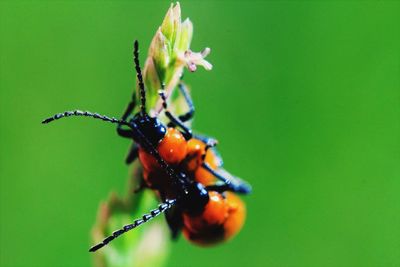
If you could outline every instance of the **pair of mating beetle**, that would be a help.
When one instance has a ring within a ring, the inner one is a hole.
[[[77,116],[86,116],[117,124],[117,133],[123,137],[133,139],[134,143],[126,159],[128,165],[138,158],[143,167],[143,176],[144,186],[153,189],[163,201],[156,209],[120,229],[115,231],[101,242],[89,249],[90,253],[100,249],[119,236],[161,214],[166,212],[166,218],[174,238],[182,230],[186,238],[194,243],[202,245],[211,245],[230,238],[240,230],[244,222],[245,216],[245,205],[235,194],[249,194],[252,188],[245,182],[233,176],[221,169],[222,161],[216,151],[211,148],[217,144],[216,140],[206,137],[193,135],[191,130],[183,124],[192,118],[194,113],[194,107],[188,92],[182,82],[178,86],[187,103],[189,110],[186,114],[176,116],[169,111],[165,94],[163,87],[159,93],[163,103],[163,108],[166,116],[170,121],[168,125],[163,124],[157,117],[150,116],[146,111],[146,94],[139,62],[139,46],[136,40],[134,46],[134,62],[137,75],[140,104],[140,109],[137,114],[133,114],[136,104],[136,97],[134,93],[121,119],[112,118],[87,111],[67,111],[41,121],[46,124],[64,117]]]

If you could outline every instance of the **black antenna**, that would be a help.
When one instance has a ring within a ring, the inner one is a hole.
[[[141,103],[140,108],[141,114],[144,116],[146,113],[146,97],[145,88],[144,86],[142,74],[139,62],[139,44],[137,40],[135,40],[134,45],[134,53],[133,51],[134,56],[135,70],[136,68],[138,82],[139,86],[140,99]]]
[[[101,120],[113,123],[119,123],[130,126],[129,125],[129,123],[125,121],[116,119],[117,118],[111,117],[111,118],[107,116],[98,114],[99,113],[94,113],[87,111],[73,110],[75,111],[64,111],[66,112],[56,114],[53,116],[43,120],[41,124],[47,124],[55,120],[57,120],[61,118],[75,116],[81,116],[92,117],[95,119],[101,119]]]
[[[171,200],[167,200],[163,203],[159,205],[157,209],[155,209],[151,210],[149,214],[144,214],[141,219],[136,219],[132,224],[128,224],[124,226],[120,229],[115,231],[109,236],[105,238],[102,242],[97,244],[89,249],[89,252],[94,252],[103,247],[116,238],[125,233],[145,223],[159,215],[164,212],[170,208],[176,203],[175,199]]]
[[[158,93],[159,93],[160,96],[162,100],[162,105],[164,110],[168,111],[167,96],[166,98],[165,91],[165,85],[163,82],[161,85],[161,88]]]
[[[95,119],[101,119],[101,120],[113,123],[118,123],[131,127],[137,135],[141,140],[143,142],[143,146],[154,156],[159,164],[167,173],[171,178],[175,179],[179,177],[176,173],[174,169],[165,162],[151,143],[141,131],[140,131],[138,126],[134,122],[130,123],[123,120],[119,120],[113,117],[111,118],[107,116],[98,114],[99,113],[94,113],[87,111],[73,110],[75,111],[64,111],[66,112],[56,114],[53,116],[43,120],[41,124],[47,124],[55,120],[66,117],[77,116],[81,116],[92,117]],[[181,182],[183,181],[178,181]]]

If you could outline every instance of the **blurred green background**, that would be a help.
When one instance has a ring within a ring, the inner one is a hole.
[[[215,67],[210,73],[203,70],[186,75],[197,109],[194,128],[218,138],[227,169],[251,182],[255,193],[245,198],[248,208],[248,218],[244,229],[232,242],[213,248],[198,248],[182,239],[173,244],[168,266],[400,266],[400,1],[284,1],[247,2],[237,1],[181,1],[183,18],[190,16],[195,28],[192,48],[197,51],[206,46],[213,48],[209,59]],[[75,108],[87,109],[114,116],[120,116],[129,98],[135,81],[131,55],[133,39],[140,39],[142,46],[142,63],[151,39],[169,6],[169,2],[91,1],[52,2],[48,1],[1,1],[0,9],[0,266],[86,266],[91,265],[89,233],[96,217],[98,204],[112,189],[124,193],[128,171],[123,161],[130,142],[116,136],[114,126],[83,119],[65,120],[45,127],[39,123],[43,118],[54,113]]]

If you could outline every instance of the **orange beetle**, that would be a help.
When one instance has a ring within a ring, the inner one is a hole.
[[[241,229],[244,223],[246,215],[246,209],[244,204],[239,197],[229,191],[223,195],[212,190],[209,194],[209,201],[202,212],[196,215],[192,215],[184,213],[183,216],[183,233],[186,238],[192,242],[199,245],[206,246],[213,245],[222,241],[228,240],[237,234]]]
[[[93,252],[103,247],[119,236],[127,232],[148,221],[162,213],[170,210],[174,206],[180,213],[175,214],[175,218],[183,218],[183,234],[189,241],[195,244],[205,246],[213,245],[229,239],[238,233],[241,229],[245,220],[246,212],[244,204],[234,193],[226,192],[226,186],[216,185],[206,187],[199,183],[188,180],[185,174],[179,171],[175,171],[168,166],[155,149],[152,154],[156,156],[157,161],[165,169],[168,176],[177,181],[176,194],[174,198],[166,198],[163,203],[132,223],[124,226],[120,229],[115,231],[109,236],[88,251]]]

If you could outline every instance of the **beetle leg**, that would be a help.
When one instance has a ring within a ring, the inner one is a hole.
[[[134,142],[131,147],[125,160],[125,163],[128,165],[132,163],[138,156],[138,147]]]
[[[235,177],[226,171],[222,170],[222,169],[218,171],[213,169],[210,165],[203,161],[202,166],[202,167],[208,171],[210,173],[223,182],[224,182],[224,186],[225,186],[230,189],[230,191],[243,194],[249,194],[252,190],[250,185],[242,180],[236,177]]]
[[[185,125],[183,123],[180,119],[171,113],[168,109],[165,93],[163,89],[159,91],[159,93],[163,101],[163,107],[165,111],[165,114],[172,124],[181,128],[183,132],[183,134],[186,140],[188,140],[192,138],[193,134],[192,135],[192,130],[190,129]]]
[[[187,105],[189,109],[186,113],[183,114],[178,116],[179,119],[183,122],[185,122],[190,120],[193,118],[195,111],[194,105],[192,99],[188,90],[186,86],[183,82],[180,82],[178,85],[179,90],[183,96]],[[171,122],[167,125],[171,127],[174,126],[172,122]]]

